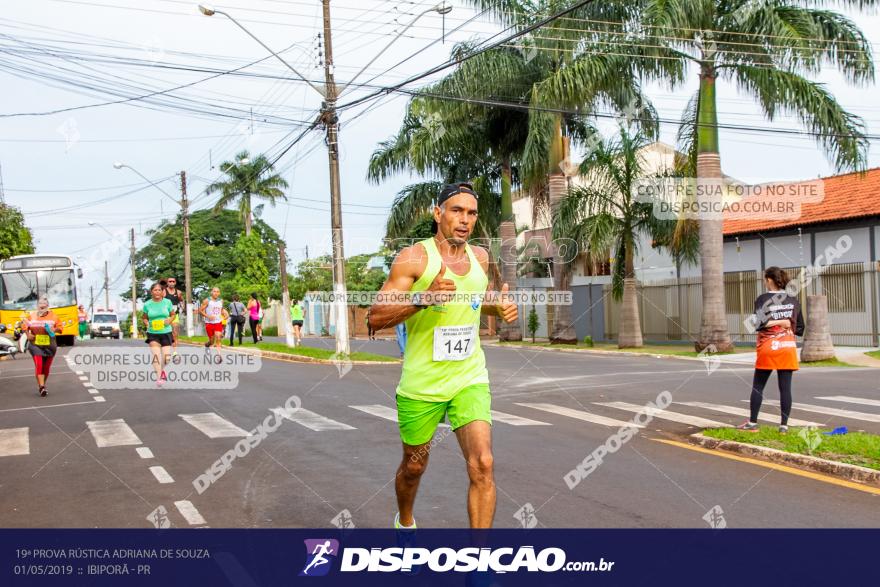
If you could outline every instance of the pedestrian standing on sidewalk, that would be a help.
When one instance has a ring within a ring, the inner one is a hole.
[[[256,293],[250,293],[250,299],[247,305],[249,324],[254,344],[261,340],[257,327],[260,321],[262,314],[262,309]]]
[[[758,432],[758,417],[762,402],[764,389],[772,372],[776,370],[780,395],[781,417],[779,432],[786,433],[792,405],[792,378],[794,371],[799,370],[796,342],[796,336],[803,336],[805,325],[798,300],[784,291],[790,280],[787,273],[779,267],[773,266],[766,269],[764,273],[764,282],[768,291],[758,296],[755,302],[754,322],[757,333],[755,368],[750,399],[750,419],[737,428],[744,430]]]
[[[89,325],[88,324],[88,314],[81,303],[78,307],[78,334],[79,340],[84,340],[86,335],[88,334]]]
[[[229,338],[230,336],[230,346],[234,346],[234,336],[237,328],[238,334],[238,343],[242,346],[243,329],[244,329],[246,309],[238,294],[232,295],[232,301],[228,308],[230,327]]]
[[[400,358],[404,358],[407,337],[406,324],[405,322],[401,322],[395,326],[396,335],[400,353]]]

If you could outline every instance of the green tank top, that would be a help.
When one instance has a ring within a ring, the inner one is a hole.
[[[303,309],[300,304],[295,304],[291,306],[290,312],[292,320],[297,320],[302,321],[304,316]]]
[[[465,248],[470,262],[470,268],[466,275],[457,275],[447,267],[444,277],[455,282],[456,294],[476,294],[472,301],[458,300],[442,306],[432,306],[421,310],[406,320],[407,338],[401,379],[397,388],[397,394],[411,399],[440,402],[449,400],[465,387],[489,382],[484,355],[480,345],[479,334],[481,301],[488,285],[488,277],[468,244]],[[440,271],[442,258],[433,237],[419,242],[427,252],[427,265],[423,274],[413,285],[410,292],[425,291]]]

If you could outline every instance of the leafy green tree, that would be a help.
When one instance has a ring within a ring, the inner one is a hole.
[[[645,161],[640,151],[649,143],[644,135],[632,135],[622,127],[617,136],[599,143],[582,162],[579,170],[585,179],[584,185],[572,189],[555,210],[552,229],[554,238],[569,238],[574,240],[582,251],[613,252],[612,283],[613,298],[622,301],[620,328],[618,343],[619,348],[639,347],[643,344],[639,317],[634,262],[641,236],[648,236],[655,240],[667,238],[674,229],[675,222],[670,220],[663,221],[656,219],[652,203],[636,201],[633,194],[638,181],[645,176]]]
[[[718,131],[717,80],[734,81],[741,92],[753,96],[770,122],[780,115],[794,115],[813,135],[839,170],[865,168],[868,144],[863,120],[845,110],[824,84],[808,79],[826,66],[836,67],[850,83],[863,84],[875,80],[871,45],[854,21],[823,6],[832,2],[799,2],[791,0],[650,0],[598,2],[605,11],[615,11],[626,30],[640,32],[627,40],[666,54],[664,61],[677,62],[684,71],[696,72],[700,85],[686,112],[680,140],[682,150],[689,152],[698,180],[720,180],[722,176]],[[700,336],[695,345],[698,351],[713,344],[718,352],[732,349],[725,311],[721,220],[703,219],[698,222],[702,279],[702,315]],[[861,9],[879,5],[874,0],[842,0],[834,4]],[[709,193],[705,202],[717,206],[721,196],[719,192]]]
[[[533,305],[530,310],[528,318],[528,322],[527,327],[533,343],[535,343],[535,337],[536,333],[540,326],[540,320],[538,314],[534,305]]]
[[[200,299],[216,284],[225,288],[223,294],[227,299],[233,293],[249,293],[254,286],[274,296],[280,295],[280,289],[274,294],[271,284],[277,284],[279,268],[278,245],[280,238],[276,231],[261,220],[254,221],[252,238],[258,238],[261,244],[252,251],[235,247],[243,238],[243,223],[238,214],[230,210],[223,210],[215,214],[209,210],[199,210],[190,215],[190,240],[192,281],[194,299]],[[136,253],[136,272],[147,288],[148,283],[168,276],[176,276],[182,289],[184,275],[182,225],[179,217],[172,222],[166,221],[147,233],[151,240]],[[254,269],[249,261],[258,254],[262,255],[259,265],[260,269]],[[145,290],[139,296],[144,297],[149,294]],[[123,296],[130,300],[130,292]]]
[[[16,255],[31,254],[35,252],[31,230],[25,224],[23,216],[19,209],[5,204],[0,204],[0,259],[5,259]]]
[[[250,235],[253,224],[252,198],[267,200],[274,208],[277,199],[286,200],[286,196],[281,189],[288,187],[288,182],[279,175],[272,173],[274,168],[263,154],[252,159],[249,152],[245,150],[238,153],[233,161],[222,162],[219,169],[227,175],[226,179],[215,182],[206,187],[206,194],[220,192],[220,196],[214,208],[216,213],[230,205],[237,205],[246,235]]]

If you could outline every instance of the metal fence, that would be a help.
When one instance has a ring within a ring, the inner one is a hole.
[[[801,267],[785,268],[789,275],[805,284],[798,294],[802,307],[806,312],[806,295],[825,294],[828,300],[828,317],[834,344],[843,345],[878,346],[878,279],[880,275],[877,263],[858,262],[831,265],[812,273]],[[692,277],[640,283],[638,289],[641,325],[645,341],[695,341],[700,331],[702,286],[700,277]],[[765,290],[761,275],[756,271],[725,272],[724,280],[726,312],[729,331],[734,342],[754,342],[755,336],[746,330],[745,321],[754,312],[754,299]],[[604,308],[605,340],[616,340],[619,326],[620,302],[613,300],[610,285],[603,288],[605,300]]]

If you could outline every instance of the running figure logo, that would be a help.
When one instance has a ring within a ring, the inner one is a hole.
[[[305,544],[307,555],[307,560],[305,566],[299,576],[324,576],[329,572],[332,559],[338,555],[339,544],[337,540],[333,539],[305,539]]]

